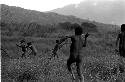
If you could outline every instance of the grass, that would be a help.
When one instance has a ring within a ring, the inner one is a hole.
[[[71,77],[66,67],[66,61],[69,56],[69,45],[66,45],[58,51],[59,58],[54,58],[51,60],[47,59],[50,57],[51,53],[51,49],[54,47],[56,38],[44,38],[26,37],[27,42],[28,41],[32,41],[35,43],[34,44],[38,50],[38,53],[36,57],[32,56],[29,56],[25,58],[21,58],[21,50],[17,48],[15,44],[23,37],[8,37],[2,36],[1,43],[2,43],[1,46],[7,51],[8,55],[9,56],[4,56],[5,54],[2,50],[2,64],[1,62],[2,68],[1,66],[2,72],[2,82],[22,82],[25,80],[27,80],[29,82],[72,82]],[[89,38],[88,39],[87,47],[85,48],[83,48],[83,53],[82,51],[83,56],[83,60],[82,71],[85,77],[85,82],[121,82],[120,80],[124,78],[125,78],[125,73],[119,74],[117,70],[120,63],[118,59],[118,55],[114,52],[115,47],[114,46],[115,41],[115,37],[104,35],[103,37],[92,36]],[[115,79],[119,81],[115,81],[112,77],[117,78]],[[122,66],[124,65],[122,64],[121,64]]]

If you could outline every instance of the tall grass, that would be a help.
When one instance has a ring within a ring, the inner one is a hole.
[[[52,35],[47,35],[48,37],[41,37],[25,36],[16,37],[18,36],[13,36],[9,37],[5,35],[1,37],[1,45],[7,52],[8,56],[6,57],[4,57],[5,53],[2,51],[1,50],[2,54],[2,82],[22,82],[25,80],[29,81],[30,82],[71,82],[71,78],[70,74],[67,69],[66,65],[66,61],[69,56],[69,49],[70,45],[66,45],[57,52],[59,56],[59,58],[54,58],[51,60],[47,59],[51,56],[51,51],[53,48],[55,44],[55,40],[58,39],[63,36],[67,35],[71,35],[73,33],[63,30],[62,32],[61,30],[54,33],[55,32],[48,32]],[[115,32],[109,32],[111,33],[101,34],[95,33],[95,34],[89,37],[88,38],[87,47],[83,48],[81,55],[82,53],[83,55],[83,60],[82,71],[85,77],[85,82],[92,82],[95,80],[100,80],[97,82],[115,82],[115,78],[120,81],[125,75],[125,73],[120,74],[118,71],[117,71],[120,65],[123,66],[123,64],[120,64],[119,57],[114,51],[115,47],[115,41],[117,33]],[[25,38],[27,42],[31,40],[36,47],[38,51],[38,53],[36,57],[33,56],[28,54],[26,58],[21,58],[21,53],[22,53],[20,48],[17,48],[15,44],[22,38]],[[51,36],[56,36],[54,37],[50,37]],[[112,80],[112,81],[109,80],[113,79]]]

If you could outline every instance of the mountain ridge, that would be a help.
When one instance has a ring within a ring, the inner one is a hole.
[[[55,9],[50,12],[54,12],[64,15],[72,15],[83,19],[87,19],[94,20],[98,22],[101,22],[107,24],[116,24],[121,25],[119,24],[125,23],[125,2],[124,0],[114,1],[98,1],[98,2],[91,0],[86,0],[78,4],[73,4],[65,6],[64,7]]]
[[[105,30],[110,30],[115,29],[111,27],[116,27],[115,25],[109,24],[105,24],[94,21],[90,21],[85,19],[86,20],[78,18],[74,16],[70,16],[72,15],[68,16],[62,15],[52,12],[42,12],[31,10],[26,9],[18,7],[12,6],[13,7],[6,5],[2,4],[1,7],[2,7],[1,10],[2,13],[1,14],[2,22],[13,23],[33,23],[35,22],[42,25],[51,24],[56,24],[64,22],[68,22],[82,24],[80,23],[87,22],[92,23],[96,25],[98,29],[102,31]]]
[[[52,12],[41,12],[33,10],[30,10],[18,7],[10,6],[3,4],[1,5],[1,9],[2,15],[1,13],[2,21],[11,21],[15,22],[15,19],[17,23],[17,21],[24,22],[37,22],[41,24],[48,24],[62,22],[68,21],[71,22],[75,22],[79,23],[80,22],[87,21],[89,20],[85,20],[77,18],[74,16],[68,16],[60,15],[56,13]],[[42,20],[44,21],[41,21]]]

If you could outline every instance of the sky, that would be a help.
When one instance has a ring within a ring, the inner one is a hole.
[[[86,1],[84,0],[0,0],[0,4],[5,4],[11,6],[16,6],[21,7],[27,9],[40,11],[44,12],[45,11],[49,11],[54,9],[63,7],[67,5],[74,4],[78,4],[83,1]],[[96,1],[105,1],[103,0],[93,0]],[[106,0],[109,1],[117,1],[115,0]]]

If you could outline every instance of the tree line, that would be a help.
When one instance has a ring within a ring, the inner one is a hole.
[[[79,24],[78,23],[64,22],[56,24],[52,24],[42,25],[35,22],[27,23],[13,23],[1,22],[1,33],[2,35],[11,36],[17,36],[15,35],[20,36],[31,36],[42,37],[46,37],[46,34],[50,33],[48,34],[57,33],[60,29],[60,31],[63,30],[67,31],[71,31],[76,27],[74,26]],[[85,32],[86,30],[90,31],[93,30],[93,27],[96,31],[96,25],[92,24],[94,23],[83,22],[82,24],[81,22],[81,25]]]

